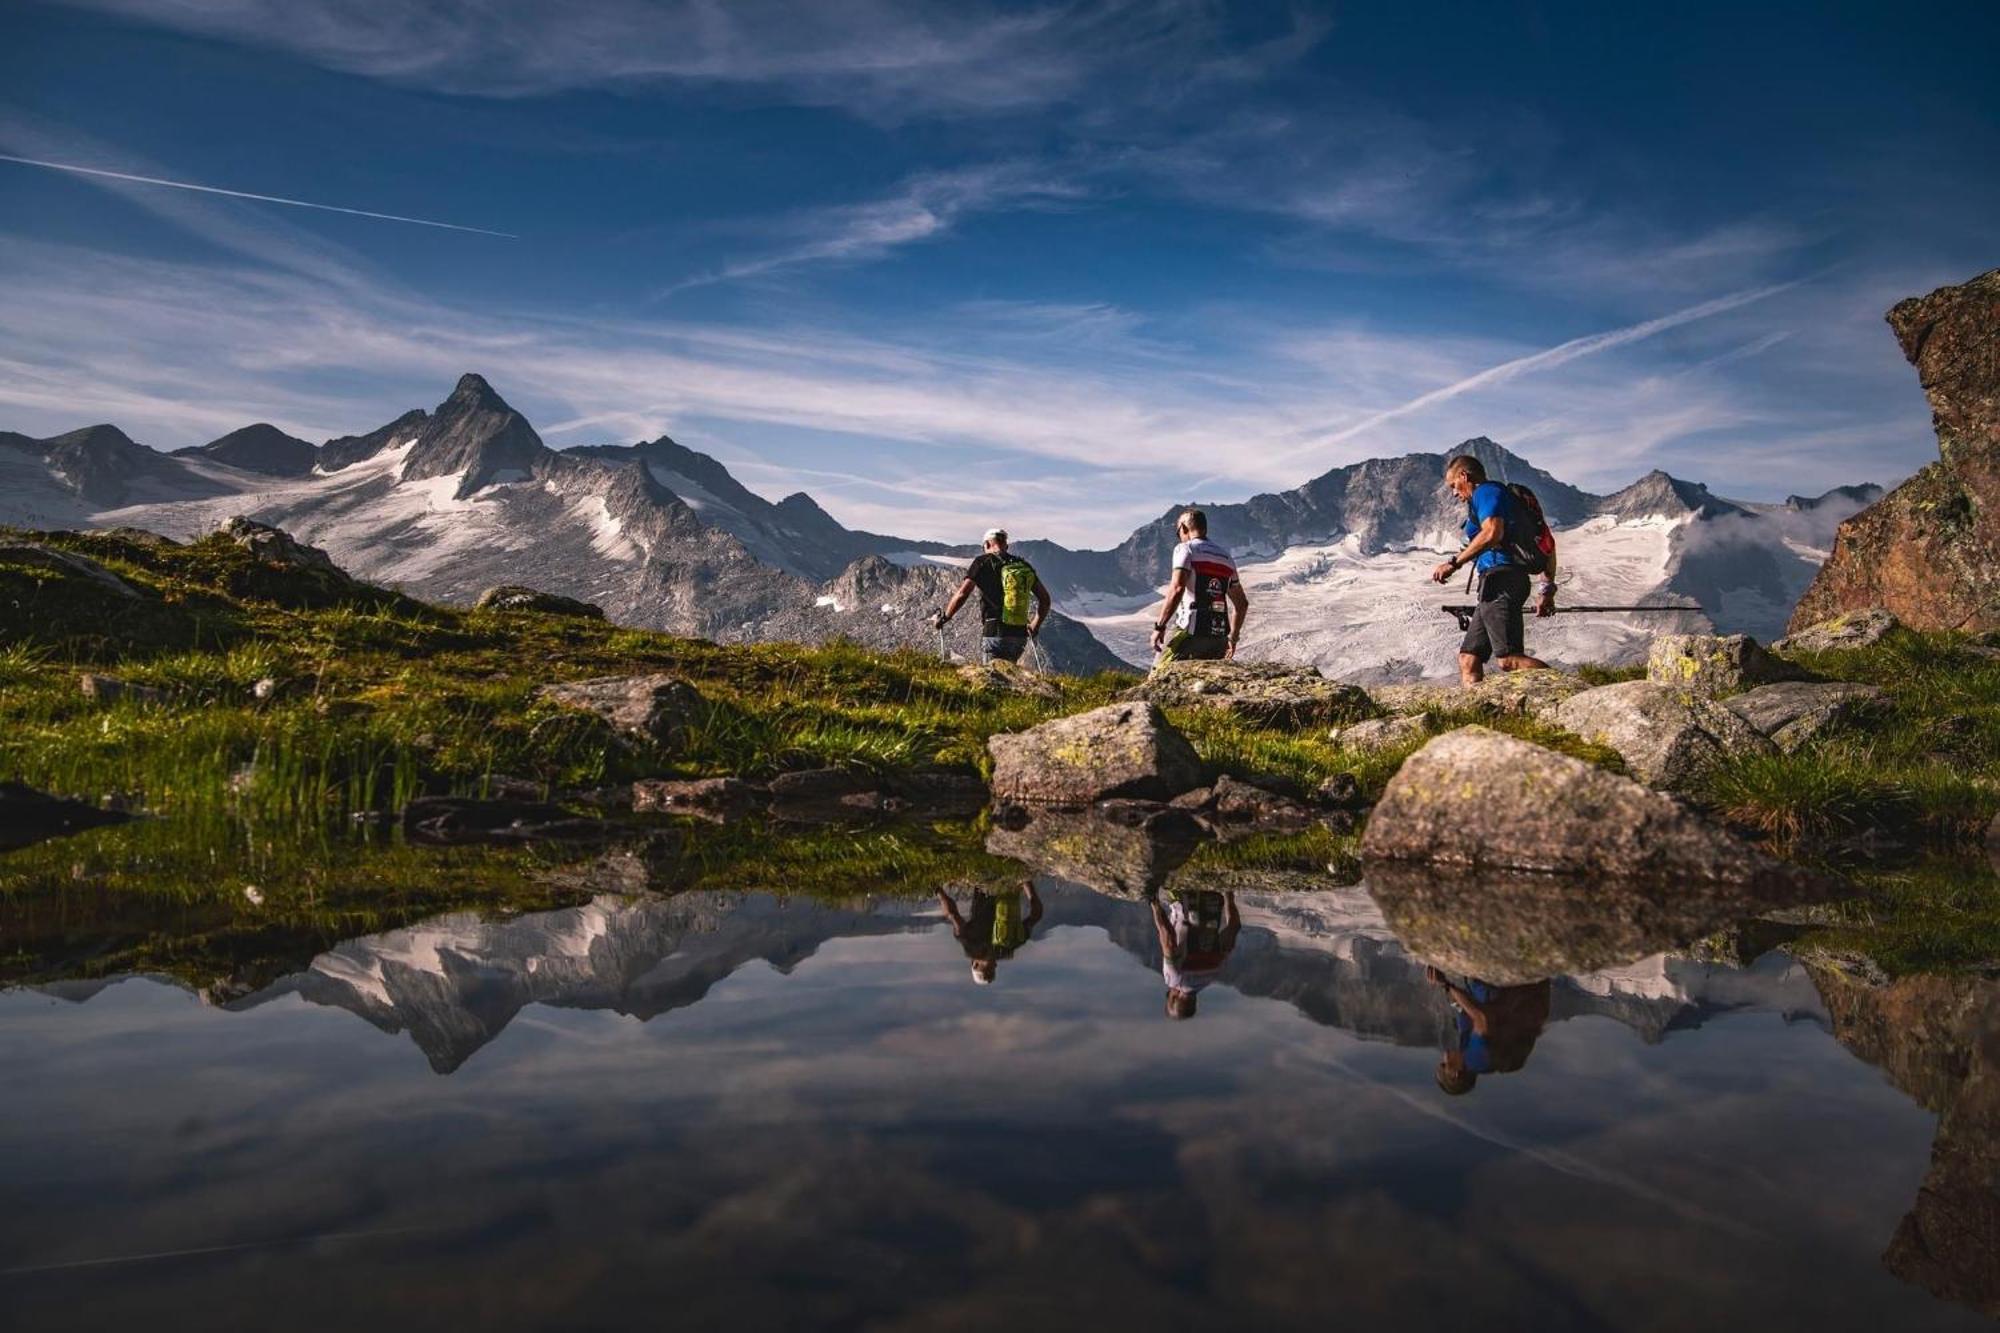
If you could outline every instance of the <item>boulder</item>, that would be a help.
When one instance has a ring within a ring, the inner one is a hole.
[[[1798,630],[1773,644],[1773,651],[1791,655],[1863,648],[1880,642],[1902,626],[1897,617],[1885,609],[1872,607],[1838,615]]]
[[[1379,712],[1362,689],[1327,679],[1313,667],[1266,662],[1186,661],[1168,663],[1155,670],[1125,697],[1150,702],[1164,708],[1205,708],[1218,710],[1260,725],[1300,729],[1368,718]]]
[[[876,790],[880,784],[871,773],[834,767],[787,772],[779,775],[769,783],[769,792],[774,801],[803,802],[827,802],[836,801]]]
[[[1427,715],[1419,713],[1365,721],[1336,731],[1331,738],[1341,748],[1363,754],[1397,748],[1422,739],[1429,734],[1430,724]]]
[[[1963,284],[1902,302],[1888,312],[1887,320],[1931,403],[1940,459],[1840,526],[1831,555],[1795,608],[1789,628],[1795,632],[1842,613],[1869,608],[1886,608],[1913,629],[1977,631],[2000,628],[2000,270],[1992,270]]]
[[[1437,736],[1403,764],[1373,811],[1360,850],[1369,861],[1409,862],[1474,870],[1511,870],[1590,876],[1606,881],[1649,880],[1679,885],[1683,892],[1704,884],[1738,884],[1771,901],[1798,901],[1827,896],[1823,882],[1746,844],[1673,797],[1564,755],[1477,725]]]
[[[1156,888],[1191,857],[1200,840],[1199,826],[1187,812],[1169,807],[1144,808],[1136,803],[1117,803],[1106,809],[1072,810],[1041,808],[1028,813],[1026,818],[996,819],[984,843],[989,853],[1019,861],[1036,871],[1111,895],[1135,899]]]
[[[761,790],[739,778],[726,776],[696,779],[656,779],[635,781],[631,787],[631,808],[636,812],[665,811],[669,812],[736,813],[747,811],[757,800]]]
[[[293,569],[314,569],[338,572],[333,560],[324,550],[299,541],[281,529],[238,515],[227,521],[218,531],[265,563]]]
[[[1877,687],[1859,683],[1789,681],[1760,686],[1725,700],[1723,706],[1770,739],[1782,751],[1790,754],[1833,724],[1851,719],[1881,704],[1885,693]]]
[[[967,664],[957,668],[958,678],[974,688],[991,692],[1022,695],[1035,698],[1052,700],[1060,697],[1061,689],[1057,683],[1041,673],[1028,670],[1013,663],[996,660],[991,662]]]
[[[602,620],[607,619],[601,607],[580,600],[541,591],[521,585],[498,585],[482,592],[474,605],[474,610],[491,610],[513,612],[528,612]]]
[[[1762,684],[1806,678],[1801,669],[1772,655],[1748,635],[1668,634],[1654,638],[1647,667],[1649,681],[1714,697]]]
[[[690,686],[669,674],[605,677],[547,685],[538,690],[537,697],[564,706],[597,713],[623,735],[665,746],[675,745],[706,706],[702,696]]]
[[[1617,751],[1636,778],[1651,785],[1679,792],[1693,788],[1725,756],[1736,753],[1772,753],[1775,744],[1743,719],[1718,703],[1677,688],[1648,681],[1629,681],[1589,690],[1564,701],[1548,717],[1553,723],[1585,739],[1604,744]]]
[[[99,826],[124,822],[131,817],[125,813],[47,794],[17,782],[0,782],[0,851],[12,850]]]
[[[1306,807],[1293,797],[1224,774],[1210,790],[1210,800],[1206,808],[1215,819],[1227,822],[1296,827],[1304,825],[1310,817]]]
[[[1338,809],[1346,809],[1366,804],[1358,780],[1352,772],[1340,772],[1331,775],[1321,783],[1314,794],[1317,802],[1321,805]]]
[[[161,706],[171,701],[170,692],[161,688],[137,684],[112,676],[94,673],[84,673],[79,676],[79,689],[84,696],[98,703],[111,704],[123,701],[149,706]]]
[[[82,578],[100,590],[122,598],[137,599],[141,594],[130,584],[97,561],[76,553],[34,542],[0,541],[0,563],[43,569]]]
[[[1496,672],[1473,686],[1430,684],[1385,685],[1368,687],[1367,693],[1382,711],[1398,716],[1429,712],[1464,712],[1542,717],[1567,698],[1591,688],[1580,677],[1550,668],[1511,672]]]
[[[992,790],[997,800],[1028,804],[1082,806],[1117,796],[1165,801],[1202,783],[1204,766],[1192,746],[1151,702],[1127,701],[1047,722],[1024,732],[995,735],[987,743],[993,763]]]

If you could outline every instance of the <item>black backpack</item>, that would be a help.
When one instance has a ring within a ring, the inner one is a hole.
[[[1508,517],[1502,545],[1513,563],[1533,575],[1548,573],[1555,550],[1555,540],[1535,493],[1523,483],[1509,483],[1504,486],[1512,500],[1516,512]]]

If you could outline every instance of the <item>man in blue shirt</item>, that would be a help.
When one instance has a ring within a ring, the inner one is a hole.
[[[1464,531],[1469,541],[1457,554],[1433,568],[1433,581],[1447,583],[1465,564],[1474,563],[1480,576],[1477,609],[1458,653],[1461,682],[1469,686],[1482,680],[1486,662],[1491,659],[1504,671],[1543,668],[1548,664],[1524,653],[1524,611],[1530,591],[1530,574],[1517,552],[1534,543],[1535,533],[1523,506],[1504,486],[1487,480],[1481,461],[1468,455],[1453,456],[1445,468],[1445,487],[1468,505]],[[1543,601],[1552,605],[1553,586],[1544,589]]]

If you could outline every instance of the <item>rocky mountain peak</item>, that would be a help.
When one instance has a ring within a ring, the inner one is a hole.
[[[1678,479],[1659,469],[1654,469],[1634,483],[1602,499],[1594,512],[1624,519],[1637,519],[1651,517],[1680,518],[1692,516],[1715,517],[1725,514],[1748,512],[1714,495],[1703,485]]]
[[[311,472],[318,460],[318,448],[307,441],[290,435],[269,423],[259,422],[228,433],[206,444],[174,451],[178,454],[201,456],[249,471],[278,476],[301,476]]]
[[[462,477],[456,492],[461,498],[503,480],[525,480],[550,452],[524,417],[507,404],[483,377],[469,373],[462,376],[454,390],[424,424],[400,474],[407,481],[454,475]]]

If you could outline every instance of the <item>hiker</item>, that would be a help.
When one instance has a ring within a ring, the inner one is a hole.
[[[1178,542],[1172,555],[1172,581],[1153,627],[1151,646],[1156,655],[1155,669],[1175,660],[1221,660],[1234,658],[1248,605],[1233,558],[1227,549],[1207,538],[1207,517],[1202,510],[1190,508],[1180,515],[1177,524]]]
[[[1017,664],[1049,613],[1052,598],[1029,562],[1008,552],[1008,533],[996,527],[984,533],[982,554],[974,559],[947,605],[930,619],[933,627],[941,631],[976,588],[980,595],[982,620],[980,658],[982,664],[1000,660]]]
[[[1452,1010],[1454,1034],[1440,1058],[1434,1075],[1440,1090],[1453,1097],[1471,1093],[1482,1073],[1512,1073],[1523,1068],[1550,1015],[1551,982],[1545,980],[1527,985],[1497,986],[1472,978],[1460,985],[1434,967],[1426,966],[1425,979],[1443,991]]]
[[[1545,668],[1547,663],[1526,654],[1524,644],[1524,615],[1532,573],[1544,574],[1537,609],[1538,618],[1555,611],[1552,541],[1546,552],[1538,542],[1540,525],[1523,500],[1509,488],[1488,480],[1481,461],[1466,454],[1450,458],[1444,473],[1445,487],[1468,505],[1464,529],[1468,542],[1459,552],[1433,569],[1432,581],[1446,584],[1463,566],[1473,563],[1479,575],[1478,603],[1458,655],[1461,683],[1470,686],[1483,679],[1486,661],[1493,659],[1503,671]]]
[[[1213,981],[1236,944],[1241,925],[1234,893],[1213,891],[1167,892],[1168,904],[1163,908],[1158,891],[1149,889],[1146,893],[1162,954],[1162,974],[1166,987],[1165,1013],[1177,1021],[1191,1018],[1196,1014],[1199,993]]]
[[[936,893],[950,923],[952,934],[959,942],[969,962],[975,985],[991,985],[996,977],[998,963],[1013,957],[1016,951],[1027,942],[1043,914],[1043,906],[1032,881],[1024,881],[1020,890],[990,896],[983,888],[975,887],[968,909],[962,915],[954,899],[941,887]],[[1023,896],[1028,904],[1025,914],[1020,910]]]

